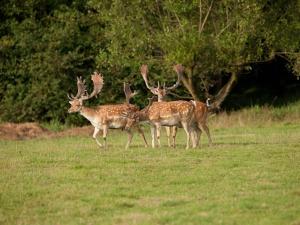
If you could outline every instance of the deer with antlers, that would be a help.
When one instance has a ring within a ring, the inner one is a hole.
[[[130,126],[126,126],[129,120],[122,115],[127,112],[134,112],[139,110],[137,107],[129,103],[130,98],[136,94],[131,92],[130,87],[124,83],[124,90],[126,97],[126,103],[121,104],[109,105],[101,105],[94,108],[85,107],[83,104],[84,101],[98,95],[101,91],[104,83],[103,80],[103,76],[99,73],[95,72],[91,77],[93,84],[94,88],[91,94],[88,94],[86,88],[85,81],[80,77],[77,78],[77,92],[76,96],[68,96],[70,100],[69,102],[71,106],[68,112],[70,113],[79,112],[83,116],[90,121],[90,123],[94,126],[94,130],[93,137],[99,146],[107,148],[107,141],[106,139],[109,128],[124,129],[128,134],[128,138],[126,146],[127,150],[132,140],[133,135]],[[103,132],[103,137],[104,143],[103,145],[97,140],[97,135],[100,130],[104,131]],[[143,139],[146,148],[148,145],[143,132],[137,123],[137,128]]]
[[[199,101],[190,101],[195,106],[193,118],[191,121],[191,138],[193,147],[199,146],[200,136],[203,130],[207,135],[209,140],[209,144],[212,143],[210,134],[209,129],[207,125],[208,109],[208,100],[206,104]],[[153,94],[158,96],[158,101],[163,102],[165,96],[172,90],[178,87],[182,76],[183,76],[184,68],[181,64],[176,64],[173,68],[178,75],[178,79],[176,83],[170,87],[166,87],[164,84],[162,88],[161,86],[153,87],[149,86],[147,77],[148,69],[146,64],[141,67],[141,73],[145,82],[146,86]],[[172,133],[172,146],[175,147],[175,141],[177,130],[177,126],[167,127],[168,144],[170,147],[170,133]]]
[[[167,102],[163,101],[163,98],[168,92],[177,88],[180,83],[180,74],[178,74],[178,78],[175,84],[169,88],[163,85],[162,89],[158,83],[158,87],[153,87],[149,85],[147,76],[148,72],[148,68],[147,65],[141,65],[141,73],[145,82],[146,86],[152,93],[158,97],[158,101],[153,103],[149,108],[147,113],[148,119],[151,125],[152,145],[153,149],[157,141],[159,147],[160,145],[160,130],[161,126],[165,126],[169,128],[172,127],[172,130],[176,130],[177,126],[183,127],[187,135],[187,139],[186,148],[189,148],[190,139],[192,130],[191,124],[194,116],[194,105],[189,102],[185,101],[173,101]],[[168,137],[171,132],[167,130]],[[175,143],[175,137],[173,134],[173,139]],[[168,139],[169,145],[170,145],[169,137]]]
[[[212,144],[212,140],[211,138],[209,129],[207,125],[207,121],[209,113],[208,106],[209,108],[209,99],[207,99],[205,104],[204,102],[194,100],[190,101],[194,104],[195,108],[194,112],[193,129],[193,138],[195,143],[194,144],[195,147],[199,145],[200,137],[202,132],[205,132],[208,138],[209,144],[210,145]],[[177,65],[173,67],[175,68],[174,69],[178,75],[178,76],[182,77],[183,76],[184,68],[182,65]]]
[[[209,113],[209,109],[208,111],[209,104],[207,100],[206,103],[205,103],[198,101],[192,100],[191,102],[195,105],[194,118],[194,122],[193,120],[194,125],[194,127],[193,125],[195,132],[192,134],[195,136],[193,136],[195,144],[194,145],[195,147],[199,145],[201,133],[204,132],[205,132],[208,138],[209,145],[212,145],[212,141],[209,129],[207,125],[207,120]]]
[[[140,71],[145,83],[147,88],[151,91],[151,93],[157,96],[157,100],[158,102],[162,102],[165,100],[165,96],[171,91],[175,89],[179,86],[181,78],[179,77],[182,75],[178,74],[178,78],[175,84],[169,87],[166,87],[165,82],[161,88],[159,81],[157,87],[150,86],[148,82],[148,66],[146,65],[142,65]],[[170,126],[172,127],[167,126],[165,127],[166,131],[168,143],[168,146],[171,147],[171,146],[175,147],[175,141],[177,130],[177,126]],[[171,142],[171,134],[172,136],[172,145]]]

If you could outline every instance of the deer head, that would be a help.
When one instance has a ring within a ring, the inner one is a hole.
[[[85,80],[81,80],[83,79],[81,77],[77,77],[77,92],[76,96],[72,95],[73,94],[67,96],[70,100],[69,102],[71,105],[70,109],[68,111],[69,113],[78,112],[80,111],[83,105],[83,101],[86,100],[87,100],[95,96],[101,92],[103,85],[103,78],[101,74],[97,72],[94,72],[91,76],[91,81],[92,79],[94,88],[91,94],[88,94],[86,89]]]
[[[183,72],[183,66],[178,64],[174,66],[174,70],[177,72],[178,76],[178,78],[176,82],[173,86],[167,87],[165,86],[165,82],[161,88],[159,81],[157,87],[150,86],[148,82],[148,66],[144,64],[143,66],[142,64],[140,71],[145,83],[147,88],[155,95],[158,97],[158,101],[162,101],[165,96],[172,90],[176,89],[179,86]]]
[[[127,119],[127,123],[125,129],[127,129],[127,130],[133,126],[135,124],[139,122],[148,120],[148,113],[149,109],[154,101],[157,101],[156,96],[152,96],[151,98],[148,98],[148,105],[144,108],[142,110],[136,111],[127,111],[121,115]]]

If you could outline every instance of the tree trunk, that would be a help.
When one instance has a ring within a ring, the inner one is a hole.
[[[210,107],[210,110],[213,111],[217,111],[219,110],[221,105],[232,89],[236,84],[237,82],[237,77],[238,71],[233,71],[229,80],[218,92],[216,95],[212,96]],[[187,76],[183,76],[182,79],[182,81],[185,87],[188,91],[194,100],[199,101],[199,98],[198,98],[195,90],[194,87],[192,79],[192,72],[189,68],[187,71],[186,69]]]
[[[223,102],[237,82],[237,71],[233,71],[231,74],[231,76],[228,82],[220,89],[218,93],[214,96],[213,97],[211,105],[211,110],[218,110]]]
[[[200,99],[197,96],[196,92],[193,85],[192,78],[192,71],[191,69],[187,69],[186,71],[187,75],[182,77],[182,81],[185,87],[191,95],[194,100],[198,101]]]

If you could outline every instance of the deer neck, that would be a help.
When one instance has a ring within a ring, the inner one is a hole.
[[[164,97],[160,96],[159,95],[157,101],[159,102],[163,102],[164,101]]]
[[[149,110],[142,110],[138,112],[139,121],[143,122],[149,120],[148,111]]]
[[[148,105],[148,106],[137,112],[138,113],[139,121],[143,122],[144,121],[148,121],[149,119],[149,110],[151,106],[152,105]]]
[[[83,106],[82,106],[79,112],[81,115],[91,122],[94,120],[95,116],[95,111],[94,109]]]

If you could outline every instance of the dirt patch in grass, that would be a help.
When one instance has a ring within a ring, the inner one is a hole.
[[[51,138],[67,136],[88,136],[92,135],[93,131],[93,130],[92,126],[88,126],[72,128],[62,131],[58,132],[54,132],[47,129],[41,126],[40,124],[36,123],[2,123],[4,124],[0,124],[0,139],[5,140],[23,140],[37,138]]]

